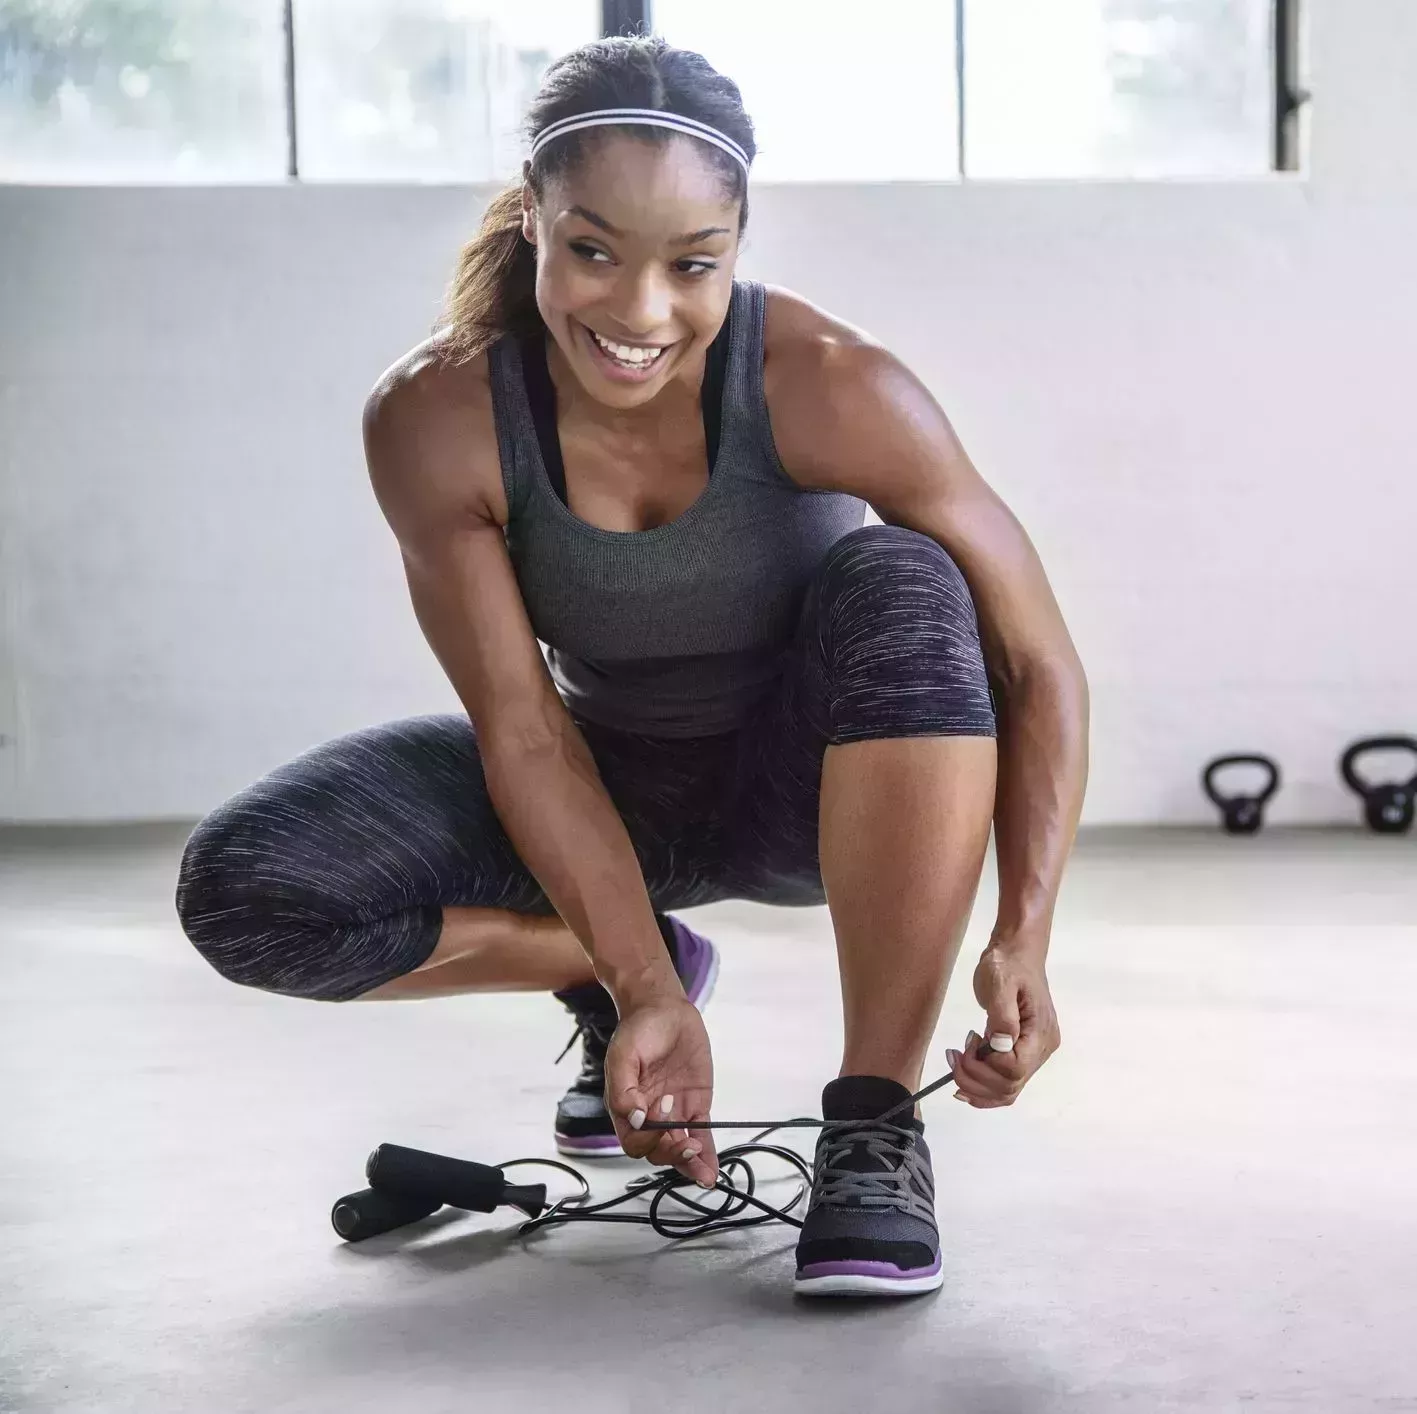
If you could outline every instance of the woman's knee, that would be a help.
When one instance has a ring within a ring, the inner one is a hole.
[[[828,685],[834,741],[898,735],[994,735],[995,719],[974,600],[964,575],[949,553],[932,538],[901,526],[867,526],[839,540],[826,555],[814,585],[815,628]]]
[[[269,844],[238,797],[215,810],[200,822],[186,844],[178,873],[175,906],[183,931],[201,956],[226,980],[264,990],[276,990],[277,969],[268,936],[282,909],[274,890],[269,888],[272,861]]]
[[[261,990],[317,1000],[349,1000],[421,964],[435,945],[441,925],[441,908],[408,907],[384,916],[360,917],[357,910],[340,905],[334,880],[339,869],[350,864],[326,854],[322,864],[255,802],[242,795],[218,809],[200,823],[187,843],[177,877],[176,908],[184,932],[200,955],[226,980]]]
[[[904,527],[872,524],[851,532],[833,544],[823,560],[816,579],[822,610],[837,617],[856,611],[864,616],[904,596],[942,608],[950,615],[975,623],[975,609],[966,579],[948,552],[932,538]]]

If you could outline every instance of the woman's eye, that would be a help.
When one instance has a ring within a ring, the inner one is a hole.
[[[692,277],[697,277],[705,275],[717,269],[717,265],[713,262],[697,261],[685,261],[679,263],[676,268],[683,274]]]
[[[596,248],[580,242],[570,242],[570,249],[579,256],[588,260],[592,260],[596,257],[600,257],[608,261],[609,257],[602,251]]]

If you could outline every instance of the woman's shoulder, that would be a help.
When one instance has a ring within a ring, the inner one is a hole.
[[[795,340],[810,340],[838,330],[844,331],[852,328],[805,297],[785,287],[765,283],[763,287],[765,299],[765,341],[782,345]]]
[[[363,420],[364,438],[370,473],[380,494],[465,502],[471,496],[480,500],[504,523],[506,512],[492,403],[488,355],[484,352],[468,359],[457,355],[445,334],[436,333],[408,351],[381,375],[366,400]]]
[[[818,445],[829,445],[835,436],[834,421],[848,415],[883,370],[896,362],[886,348],[865,331],[829,313],[803,297],[781,287],[767,286],[764,323],[764,393],[776,443],[790,474],[794,465],[812,461]]]
[[[485,352],[468,359],[457,356],[446,334],[438,332],[413,347],[380,375],[366,402],[366,416],[373,414],[400,423],[424,424],[446,420],[467,424],[490,416],[491,404],[489,361]]]
[[[775,392],[780,396],[819,397],[874,362],[891,358],[887,350],[867,332],[833,315],[794,292],[777,286],[765,286],[764,345],[764,382],[770,405]]]

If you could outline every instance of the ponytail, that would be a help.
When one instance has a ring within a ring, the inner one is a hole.
[[[477,236],[463,247],[448,295],[445,321],[449,350],[457,363],[474,359],[505,333],[526,334],[538,328],[541,322],[535,298],[536,261],[534,249],[522,236],[522,183],[518,182],[497,195],[486,209]]]

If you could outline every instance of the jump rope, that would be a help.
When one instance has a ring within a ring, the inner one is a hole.
[[[356,1242],[418,1222],[445,1206],[488,1213],[506,1205],[527,1214],[518,1236],[577,1221],[647,1225],[663,1238],[677,1240],[780,1221],[801,1229],[804,1222],[793,1214],[810,1192],[812,1173],[807,1159],[790,1147],[762,1142],[771,1134],[788,1129],[824,1129],[843,1121],[796,1117],[781,1121],[644,1121],[639,1132],[711,1129],[760,1131],[747,1141],[719,1153],[719,1176],[713,1190],[704,1189],[674,1169],[661,1169],[631,1181],[620,1195],[592,1204],[590,1184],[576,1168],[555,1160],[522,1157],[491,1166],[387,1143],[376,1146],[365,1165],[367,1188],[339,1198],[330,1215],[336,1233],[347,1242]],[[786,1164],[801,1180],[790,1201],[779,1208],[756,1195],[758,1179],[749,1155],[766,1156]],[[507,1181],[506,1170],[528,1167],[552,1168],[573,1178],[580,1190],[548,1204],[546,1183],[514,1184]],[[863,1127],[886,1126],[956,1078],[952,1070],[875,1118],[849,1122]],[[1012,1049],[1012,1038],[997,1037],[981,1042],[977,1058]],[[646,1212],[613,1212],[629,1202],[649,1200]],[[724,1195],[716,1208],[691,1195],[712,1192]],[[662,1211],[672,1201],[677,1211]]]

